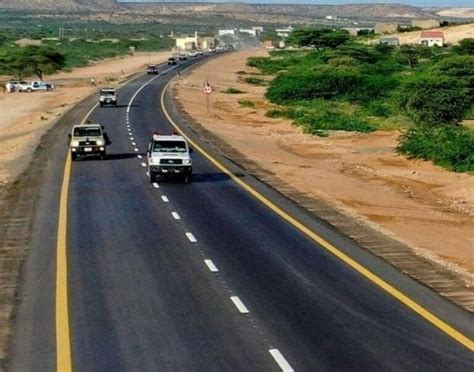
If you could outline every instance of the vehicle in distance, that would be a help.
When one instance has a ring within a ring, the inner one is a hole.
[[[42,81],[34,81],[32,82],[18,85],[20,93],[21,92],[25,92],[44,91],[51,91],[55,89],[55,87],[53,84],[44,82]]]
[[[106,156],[106,147],[107,143],[106,139],[106,135],[103,130],[103,127],[99,124],[91,124],[82,124],[74,126],[70,135],[69,136],[69,144],[72,160],[76,160],[80,156],[98,156],[102,160],[104,160]]]
[[[19,80],[10,80],[5,84],[5,88],[7,92],[12,92],[19,91],[21,85],[25,85],[29,84],[25,81]]]
[[[176,58],[172,57],[170,58],[169,58],[167,63],[169,64],[167,65],[177,65],[177,61]]]
[[[183,137],[178,135],[164,135],[154,134],[149,144],[147,151],[148,169],[150,183],[155,182],[160,178],[177,178],[187,183],[191,182],[192,172],[192,161],[190,155],[192,151]]]
[[[117,96],[114,89],[112,88],[102,88],[101,90],[100,88],[99,98],[99,102],[101,107],[103,107],[107,105],[117,106]]]
[[[187,56],[188,55],[182,54],[179,55],[179,60],[184,61],[188,59]]]
[[[194,50],[193,50],[189,52],[189,57],[195,57],[199,56],[198,52]]]
[[[224,45],[218,45],[215,50],[217,52],[224,52],[226,49]]]
[[[157,65],[149,65],[147,68],[147,74],[150,75],[159,75],[159,70]]]
[[[205,55],[204,54],[204,53],[202,49],[199,49],[196,51],[199,56]]]

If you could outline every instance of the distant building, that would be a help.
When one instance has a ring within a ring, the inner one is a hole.
[[[238,33],[245,34],[255,37],[257,36],[257,31],[256,31],[252,29],[245,29],[241,28]]]
[[[33,46],[41,46],[42,44],[42,40],[35,40],[24,38],[23,38],[13,42],[20,47]]]
[[[224,29],[222,30],[218,30],[218,34],[219,36],[230,35],[234,36],[236,32],[236,30],[234,29]]]
[[[443,32],[439,31],[425,31],[421,33],[420,42],[420,44],[423,46],[431,47],[435,46],[442,47],[444,46],[444,36]]]
[[[264,28],[261,26],[253,26],[252,29],[258,34],[260,34],[264,32]]]
[[[369,35],[374,33],[374,28],[363,28],[351,27],[347,27],[342,29],[346,31],[352,36],[367,35]]]
[[[383,37],[378,40],[378,44],[389,45],[394,46],[398,46],[400,45],[400,41],[399,38],[395,37]]]
[[[198,36],[198,32],[195,32],[194,36],[175,37],[176,44],[176,48],[180,50],[186,50],[205,49],[214,48],[216,45],[216,41],[215,37],[206,37]]]
[[[292,26],[288,26],[287,28],[276,29],[275,31],[279,37],[286,38],[294,31],[294,28]]]
[[[393,33],[397,32],[398,28],[398,24],[381,22],[377,22],[375,25],[374,29],[376,34],[382,34]]]
[[[437,20],[431,19],[427,19],[429,20],[413,20],[411,26],[413,27],[417,27],[423,29],[429,29],[436,28],[440,27],[440,22]]]

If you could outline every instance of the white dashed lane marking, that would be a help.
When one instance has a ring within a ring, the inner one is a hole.
[[[192,233],[188,232],[187,234],[186,232],[186,235],[189,240],[189,241],[194,243],[198,241],[197,240]]]
[[[217,272],[219,271],[215,265],[214,264],[212,260],[208,259],[204,260],[205,263],[211,272]]]
[[[164,200],[162,201],[166,203],[170,201],[169,200],[167,196],[161,196],[161,199]]]
[[[134,141],[134,137],[130,137],[130,140],[133,141]]]
[[[158,183],[155,182],[152,184],[154,188],[158,189],[160,187]]]
[[[175,220],[179,220],[181,219],[180,215],[176,212],[172,211],[174,212],[171,213],[173,217]]]
[[[143,162],[141,163],[142,167],[146,167],[146,163]]]
[[[294,372],[294,370],[284,357],[280,352],[278,349],[270,349],[269,352],[275,360],[280,367],[283,372]]]
[[[149,172],[146,172],[146,176],[149,177]]]
[[[233,297],[230,297],[231,301],[232,301],[239,311],[240,313],[245,314],[249,313],[249,311],[247,308],[239,298],[240,297],[235,296],[231,296]]]
[[[136,152],[139,152],[139,149],[138,148],[134,148],[135,153]]]
[[[142,155],[137,155],[138,160],[139,159],[142,159]]]
[[[131,145],[136,146],[136,143],[134,142],[131,143],[133,144]]]

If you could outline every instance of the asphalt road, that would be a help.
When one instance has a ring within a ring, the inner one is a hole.
[[[474,371],[474,356],[471,352],[333,256],[254,198],[197,152],[193,154],[194,180],[190,185],[173,182],[160,182],[156,188],[147,181],[144,153],[152,132],[171,133],[172,129],[162,111],[159,99],[162,90],[175,71],[156,77],[141,76],[120,89],[118,108],[95,108],[90,120],[103,124],[111,140],[107,160],[86,160],[73,163],[69,193],[68,230],[69,309],[73,366],[76,371],[275,371],[281,370],[314,371],[355,370]],[[22,300],[17,320],[10,369],[17,371],[50,371],[55,369],[54,293],[58,182],[67,149],[60,147],[54,152],[37,213],[30,256],[25,267]],[[403,287],[428,307],[437,308],[453,322],[468,331],[473,318],[375,258],[371,258],[338,233],[313,221],[312,226],[345,249],[394,283]],[[309,218],[284,199],[277,202],[303,219]],[[259,185],[271,198],[277,195]],[[128,114],[127,107],[135,95]]]

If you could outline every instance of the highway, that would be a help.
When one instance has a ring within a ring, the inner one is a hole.
[[[68,184],[66,221],[67,279],[64,283],[68,301],[62,309],[67,313],[66,321],[57,305],[57,245],[60,204],[61,185],[67,150],[65,129],[63,143],[55,147],[37,210],[30,253],[25,269],[9,369],[15,371],[59,371],[58,350],[70,348],[70,366],[76,371],[361,371],[373,370],[450,371],[474,371],[474,353],[467,347],[474,334],[474,318],[371,255],[320,221],[314,219],[277,193],[253,178],[210,148],[208,152],[259,193],[358,262],[397,288],[466,337],[464,344],[450,335],[445,326],[437,326],[323,247],[285,218],[246,190],[199,151],[193,153],[194,178],[190,185],[174,182],[148,183],[145,164],[145,150],[153,132],[166,134],[174,131],[168,116],[172,115],[178,126],[181,119],[170,110],[168,115],[162,110],[162,91],[177,71],[173,69],[157,77],[141,75],[119,89],[119,108],[94,108],[88,119],[103,125],[111,140],[107,160],[85,160],[73,162]],[[69,339],[57,336],[67,322]],[[83,104],[81,113],[86,112],[96,101],[90,100]],[[191,138],[205,148],[207,143],[190,132]]]

